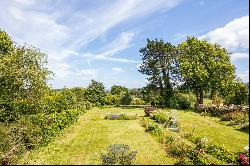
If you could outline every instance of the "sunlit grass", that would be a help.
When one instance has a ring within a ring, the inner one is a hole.
[[[138,122],[138,120],[102,120],[107,112],[114,113],[124,112],[127,114],[138,114],[139,117],[144,114],[142,109],[132,109],[110,108],[105,109],[94,109],[89,111],[80,118],[77,124],[64,131],[64,134],[55,141],[51,143],[46,147],[34,151],[22,158],[19,162],[19,164],[101,164],[100,156],[101,152],[105,152],[108,145],[119,143],[128,144],[132,150],[138,151],[137,155],[136,164],[174,164],[174,159],[167,157],[160,143],[159,143],[149,134],[145,132]]]

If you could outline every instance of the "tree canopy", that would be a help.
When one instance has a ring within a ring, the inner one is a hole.
[[[149,40],[148,38],[146,47],[140,49],[139,52],[141,53],[142,59],[142,63],[140,66],[139,72],[148,76],[148,80],[151,85],[152,83],[152,86],[148,86],[154,88],[153,91],[159,91],[161,98],[162,96],[161,104],[168,105],[170,99],[173,94],[173,88],[175,81],[178,77],[176,62],[176,58],[177,54],[175,46],[168,42],[166,44],[162,39],[160,40],[157,39],[153,40]]]
[[[196,95],[198,103],[203,104],[203,95],[204,91],[209,91],[213,93],[219,92],[223,90],[232,82],[235,77],[235,70],[234,66],[230,61],[230,53],[224,48],[223,48],[217,44],[211,44],[204,40],[200,40],[194,37],[188,37],[187,40],[178,45],[179,54],[178,59],[179,70],[183,80],[188,87],[193,90]]]

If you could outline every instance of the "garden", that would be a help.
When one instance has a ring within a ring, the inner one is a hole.
[[[106,89],[103,83],[92,79],[87,87],[79,87],[56,89],[51,88],[48,82],[54,74],[47,68],[47,56],[38,49],[32,46],[18,46],[5,31],[0,30],[0,161],[1,165],[20,164],[82,164],[125,165],[140,164],[149,165],[153,164],[184,165],[249,165],[249,86],[235,76],[235,67],[230,61],[229,52],[220,46],[194,37],[189,37],[183,42],[176,46],[162,40],[147,40],[147,45],[139,50],[142,60],[139,71],[147,76],[148,83],[145,87],[130,89],[124,86],[112,85],[110,89]]]

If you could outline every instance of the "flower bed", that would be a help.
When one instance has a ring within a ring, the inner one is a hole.
[[[107,113],[104,119],[109,120],[134,120],[138,118],[137,114],[135,115],[126,115],[126,114],[122,112],[118,114],[113,114]]]

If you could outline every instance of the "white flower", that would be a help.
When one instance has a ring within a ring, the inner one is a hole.
[[[244,149],[247,151],[249,151],[249,146],[245,146]]]

